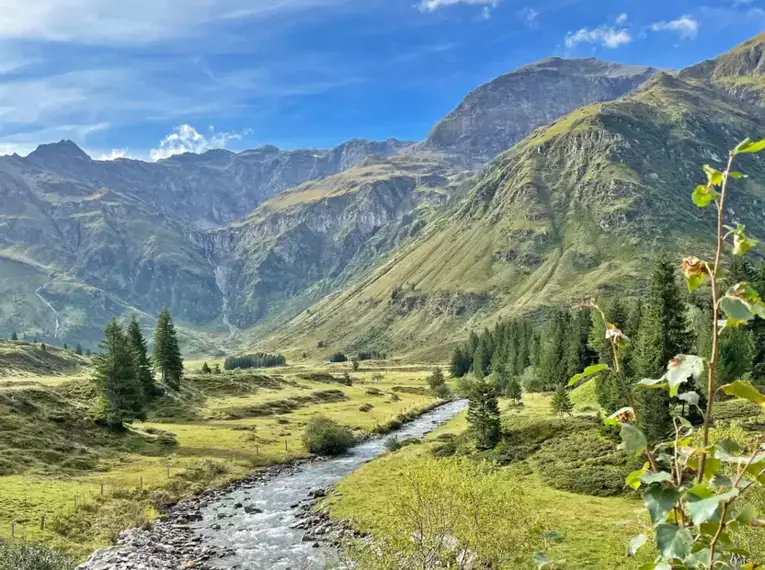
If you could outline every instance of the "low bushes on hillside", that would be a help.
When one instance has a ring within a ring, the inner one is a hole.
[[[330,362],[335,363],[340,363],[347,362],[348,358],[347,357],[344,353],[340,352],[336,352],[330,356]]]
[[[0,570],[73,570],[76,562],[65,555],[56,551],[39,546],[24,544],[14,544],[0,542]]]
[[[333,420],[322,416],[314,416],[307,424],[302,438],[304,445],[309,452],[320,455],[335,455],[343,453],[355,444],[356,440],[350,429],[337,423]]]

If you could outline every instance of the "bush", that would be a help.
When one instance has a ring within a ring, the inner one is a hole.
[[[309,420],[302,437],[303,442],[307,450],[311,453],[321,455],[335,455],[343,453],[355,444],[355,438],[350,429],[328,418],[320,416],[315,416]]]
[[[372,410],[373,409],[373,405],[369,403],[364,403],[366,404],[362,404],[359,408],[359,411],[364,412],[368,412]]]
[[[25,544],[20,545],[0,542],[0,570],[74,570],[76,562],[63,554],[43,547]]]
[[[401,442],[398,440],[397,436],[393,435],[385,439],[384,445],[387,451],[392,452],[399,450],[402,446]]]
[[[347,362],[348,358],[347,357],[344,353],[340,352],[335,352],[337,353],[332,354],[330,358],[330,362],[334,363],[338,363]]]

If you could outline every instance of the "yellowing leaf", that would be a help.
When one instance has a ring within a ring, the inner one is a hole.
[[[765,405],[765,398],[750,381],[737,380],[729,384],[724,385],[721,388],[726,394],[747,400],[760,405]]]
[[[765,139],[755,142],[748,138],[747,138],[738,145],[733,151],[734,154],[749,153],[754,153],[759,152],[765,148]]]
[[[723,177],[722,172],[714,168],[707,164],[703,165],[703,169],[707,175],[709,185],[717,186],[721,184]]]

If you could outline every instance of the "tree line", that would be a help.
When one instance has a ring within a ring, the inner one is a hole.
[[[286,364],[286,357],[281,354],[271,354],[260,352],[255,354],[227,357],[224,362],[224,369],[227,370],[272,367],[277,366],[282,366]]]
[[[613,368],[613,356],[602,319],[588,309],[569,310],[557,308],[550,310],[545,326],[535,327],[526,319],[499,322],[493,330],[485,329],[482,334],[471,333],[467,341],[457,346],[451,360],[451,376],[462,377],[471,373],[476,380],[486,384],[475,389],[474,425],[487,424],[486,417],[497,418],[478,430],[487,445],[495,438],[498,416],[491,398],[501,395],[520,400],[521,386],[528,392],[554,392],[553,412],[570,413],[572,409],[566,384],[572,376],[592,364],[603,363]],[[628,383],[625,387],[613,375],[603,374],[594,380],[599,405],[609,414],[627,405],[629,386],[643,378],[661,377],[666,370],[667,362],[677,355],[695,351],[703,357],[712,353],[712,335],[707,324],[712,316],[712,307],[707,297],[698,291],[688,294],[678,279],[675,262],[666,254],[659,254],[653,260],[648,290],[642,295],[628,300],[616,295],[599,300],[610,320],[630,341],[622,351],[620,364]],[[719,385],[743,378],[765,387],[765,320],[756,318],[750,326],[733,329],[721,339],[716,380]],[[642,390],[638,401],[641,429],[652,442],[660,439],[673,429],[671,411],[674,407],[693,424],[702,420],[699,410],[705,406],[706,386],[694,385],[688,387],[700,395],[698,406],[673,397],[661,390]],[[735,258],[727,269],[726,282],[733,283],[747,281],[760,295],[765,297],[765,262],[753,265],[741,258]]]
[[[145,419],[147,409],[151,402],[165,391],[178,391],[181,386],[184,368],[173,320],[168,310],[164,309],[158,316],[154,336],[153,356],[149,357],[147,343],[142,333],[138,319],[133,316],[126,329],[114,318],[106,326],[103,339],[99,345],[99,351],[94,360],[94,370],[91,380],[97,396],[94,412],[96,420],[112,428],[120,428],[126,423]],[[156,383],[155,372],[160,374],[160,384]]]

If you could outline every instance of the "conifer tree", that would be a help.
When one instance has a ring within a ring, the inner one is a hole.
[[[47,352],[47,348],[45,343],[43,341],[40,346],[40,348],[43,352]]]
[[[148,402],[154,398],[157,394],[157,387],[148,354],[148,347],[140,328],[140,324],[137,318],[133,317],[128,325],[126,336],[129,346],[134,356],[137,379],[141,388],[144,402]]]
[[[13,331],[10,338],[11,341],[17,341],[19,340],[16,331]]]
[[[675,276],[675,263],[664,253],[655,258],[652,271],[650,289],[643,308],[643,316],[638,335],[638,342],[634,363],[637,375],[642,378],[658,378],[664,374],[668,362],[677,355],[685,353],[690,349],[691,339],[687,327],[684,304]],[[641,426],[649,441],[656,441],[665,436],[672,428],[668,393],[663,390],[641,390],[639,403]]]
[[[183,373],[183,363],[172,318],[167,307],[158,316],[154,340],[154,367],[160,371],[162,384],[173,390],[179,389]]]
[[[542,382],[547,389],[554,389],[558,384],[562,384],[568,381],[566,357],[567,333],[569,317],[568,313],[556,308],[552,313],[546,329],[541,349],[539,372]]]
[[[207,375],[207,374],[211,374],[211,370],[207,363],[208,362],[204,362],[201,368],[201,373]]]
[[[559,384],[554,392],[551,403],[552,412],[557,415],[571,414],[573,410],[573,404],[570,399],[569,393],[564,384]]]
[[[480,378],[472,387],[469,394],[469,403],[467,418],[470,432],[476,441],[476,446],[480,449],[491,449],[499,442],[501,435],[500,415],[496,392],[493,386]]]
[[[75,349],[75,354],[82,356],[83,354],[83,350],[81,344],[78,342]]]
[[[221,371],[219,365],[216,363],[213,368],[213,374],[217,375],[221,374]]]
[[[473,355],[473,366],[472,371],[476,378],[481,379],[487,374],[490,367],[491,348],[487,339],[483,336],[482,336]]]
[[[67,343],[64,343],[63,345],[63,349],[66,350],[68,350],[68,346]]]
[[[507,397],[513,401],[513,403],[518,404],[522,401],[523,394],[522,389],[520,382],[517,377],[514,376],[510,378],[508,386],[506,391]]]
[[[450,368],[451,375],[456,378],[464,377],[472,368],[472,354],[469,353],[469,346],[458,345],[455,349],[452,358]]]
[[[111,320],[104,331],[104,338],[100,344],[100,354],[95,357],[92,381],[99,396],[95,411],[98,418],[110,427],[117,428],[136,419],[143,419],[142,390],[138,379],[134,354],[129,342],[120,325],[116,320]]]

